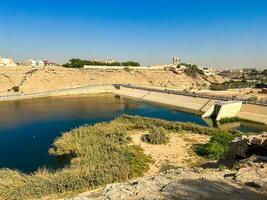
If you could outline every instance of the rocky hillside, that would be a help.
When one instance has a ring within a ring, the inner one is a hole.
[[[195,79],[186,75],[183,71],[169,70],[135,70],[131,71],[125,70],[97,70],[75,69],[59,67],[41,67],[37,68],[27,67],[0,67],[0,95],[15,94],[11,87],[19,86],[19,91],[24,93],[46,91],[57,89],[81,86],[85,85],[126,83],[151,86],[157,86],[183,89],[207,87],[212,82],[221,82],[223,78],[216,76],[207,78],[202,75],[198,75]]]
[[[156,176],[143,177],[123,183],[112,184],[108,185],[102,190],[83,194],[71,200],[151,200],[178,200],[182,199],[199,200],[226,200],[263,200],[267,199],[267,134],[255,136],[245,136],[237,138],[231,143],[229,151],[225,158],[216,163],[211,163],[205,167],[201,168],[183,169],[184,168],[168,170]],[[222,165],[226,160],[229,165],[231,161],[232,165],[231,169],[218,168],[219,164]]]
[[[248,186],[239,181],[238,182],[239,176],[248,176],[253,170],[247,170],[242,174],[230,171],[210,170],[205,170],[201,168],[197,168],[193,169],[186,169],[170,170],[155,176],[145,177],[137,179],[124,183],[111,184],[106,186],[103,191],[87,193],[73,199],[71,200],[152,200],[178,200],[182,199],[199,200],[226,200],[224,199],[233,200],[265,200],[267,197],[266,191],[267,189],[266,184],[259,188],[257,186],[253,187]]]

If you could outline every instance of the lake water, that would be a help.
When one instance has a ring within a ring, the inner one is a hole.
[[[102,96],[89,96],[57,98],[47,98],[21,101],[5,102],[0,102],[0,168],[7,168],[18,169],[27,173],[32,172],[43,166],[54,168],[62,166],[55,158],[48,155],[48,151],[55,138],[59,137],[64,132],[85,124],[93,124],[99,122],[109,121],[123,114],[136,115],[166,119],[173,121],[192,122],[206,126],[213,126],[212,120],[204,120],[200,117],[196,115],[175,110],[171,108],[162,106],[155,104],[124,98],[119,98],[112,95],[104,95]],[[244,131],[253,131],[257,132],[263,130],[267,130],[266,126],[257,125],[253,123],[239,122],[228,126]]]

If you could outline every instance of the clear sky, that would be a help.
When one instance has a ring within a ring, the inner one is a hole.
[[[183,62],[201,64],[211,66],[238,67],[262,67],[267,68],[267,0],[104,0],[0,0],[0,57],[13,57],[17,62],[28,58],[45,59],[62,63],[73,57],[78,57],[86,59],[93,58],[113,58],[120,61],[129,60],[136,60],[149,65],[153,64],[168,63],[173,56],[180,56]]]

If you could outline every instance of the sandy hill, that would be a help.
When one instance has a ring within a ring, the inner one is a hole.
[[[131,71],[121,70],[97,70],[75,69],[59,67],[43,67],[35,68],[18,66],[20,67],[0,67],[0,95],[5,95],[15,93],[10,89],[15,86],[19,86],[21,92],[25,93],[34,92],[46,91],[58,89],[74,87],[86,85],[124,83],[151,86],[157,86],[181,89],[208,87],[213,82],[221,82],[222,78],[218,76],[212,76],[207,78],[203,76],[199,75],[195,78],[192,78],[186,75],[183,71],[161,70],[135,70]]]

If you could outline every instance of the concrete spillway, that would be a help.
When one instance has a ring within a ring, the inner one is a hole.
[[[203,118],[210,117],[214,117],[218,122],[220,119],[227,118],[236,117],[239,111],[241,110],[242,106],[242,102],[240,101],[217,101],[212,105],[211,105],[209,109],[202,115]]]
[[[242,106],[242,102],[236,101],[218,101],[211,99],[180,95],[175,94],[171,94],[160,92],[156,92],[147,90],[128,88],[120,86],[115,92],[116,94],[134,98],[141,99],[147,101],[155,102],[169,105],[178,107],[183,110],[184,108],[188,111],[192,111],[200,115],[204,118],[209,117],[214,117],[217,121],[223,118],[227,118],[236,117],[238,112],[240,111]]]

